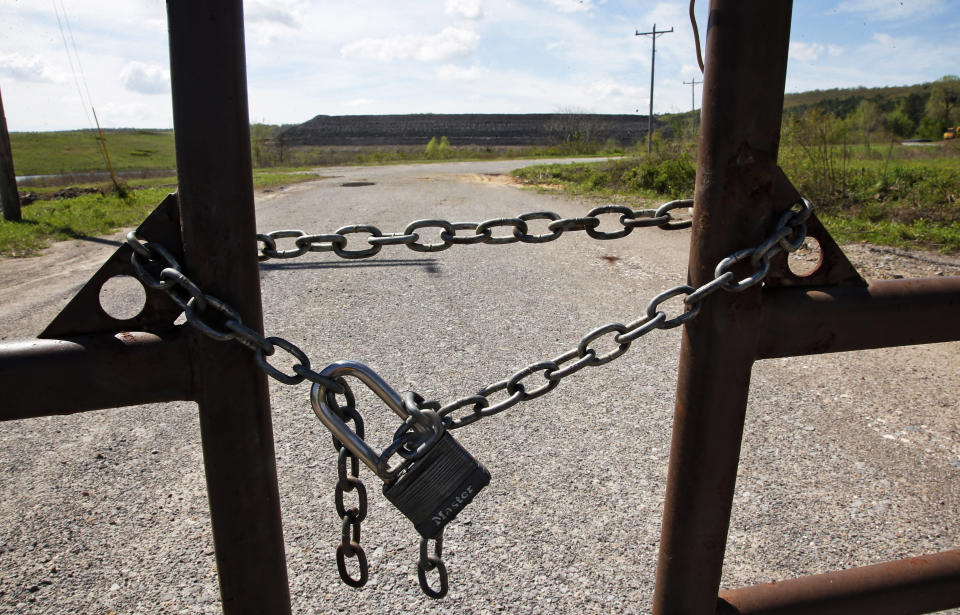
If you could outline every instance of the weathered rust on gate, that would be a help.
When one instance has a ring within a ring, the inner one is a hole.
[[[759,359],[955,340],[960,339],[960,278],[865,283],[816,219],[812,217],[808,227],[824,253],[816,271],[805,277],[789,272],[785,255],[779,255],[765,285],[739,294],[719,293],[707,299],[700,317],[685,325],[680,360],[675,415],[654,602],[654,615],[833,613],[921,613],[960,605],[960,560],[954,552],[931,557],[922,572],[915,559],[724,593],[718,606],[718,594],[739,459],[752,362]],[[796,200],[796,193],[776,167],[792,6],[789,0],[713,0],[710,5],[693,231],[689,269],[690,284],[697,286],[711,280],[716,263],[738,247],[755,244],[785,208]]]

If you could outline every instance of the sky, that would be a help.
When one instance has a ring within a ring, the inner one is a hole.
[[[250,121],[274,124],[302,123],[317,115],[419,113],[549,113],[561,111],[647,114],[650,91],[651,38],[635,33],[674,29],[657,38],[654,113],[687,111],[700,105],[700,86],[688,83],[703,80],[697,64],[688,1],[598,0],[247,0],[244,5]],[[92,128],[91,102],[103,127],[172,128],[165,1],[153,0],[0,0],[0,91],[10,131],[41,131]],[[916,84],[960,73],[960,38],[957,34],[958,0],[795,0],[786,91]],[[695,5],[702,38],[706,36],[707,0]]]

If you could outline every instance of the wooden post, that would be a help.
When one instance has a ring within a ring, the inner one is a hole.
[[[0,201],[2,208],[4,220],[19,222],[21,218],[21,214],[19,198],[8,131],[2,101],[2,95],[0,95]]]

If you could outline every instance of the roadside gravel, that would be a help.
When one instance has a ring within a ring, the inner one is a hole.
[[[552,393],[456,432],[457,439],[489,468],[493,481],[448,529],[443,554],[451,575],[451,596],[438,603],[421,596],[416,580],[417,537],[408,522],[381,497],[373,474],[361,472],[372,498],[362,540],[371,563],[371,581],[360,591],[340,584],[333,556],[341,528],[331,501],[337,472],[329,435],[310,410],[307,388],[270,384],[291,593],[296,613],[645,613],[650,607],[668,456],[680,331],[651,334],[612,364],[578,372]],[[960,359],[960,342],[759,362],[755,367],[722,586],[733,587],[960,547]],[[396,388],[447,401],[466,395],[535,361],[556,357],[597,325],[634,319],[653,295],[684,280],[689,231],[638,230],[625,239],[600,243],[576,232],[544,245],[466,246],[426,255],[389,245],[374,259],[349,262],[321,253],[261,265],[266,330],[301,345],[318,367],[341,358],[368,363]],[[6,423],[0,431],[0,613],[218,613],[220,609],[195,409],[179,402]],[[563,196],[516,189],[498,176],[519,164],[502,162],[326,169],[330,178],[258,197],[259,229],[299,228],[320,234],[353,223],[373,223],[386,232],[399,231],[413,219],[480,220],[539,210],[581,216],[591,205]],[[70,241],[33,260],[0,260],[0,340],[35,336],[114,247]],[[846,252],[868,277],[960,275],[960,260],[849,245]],[[358,402],[375,446],[393,434],[394,417],[357,384]]]

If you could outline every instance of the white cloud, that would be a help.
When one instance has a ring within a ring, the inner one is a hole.
[[[137,61],[133,61],[126,64],[121,73],[121,81],[127,90],[143,94],[166,94],[169,90],[170,80],[169,71],[160,66],[147,64]]]
[[[606,78],[589,84],[587,88],[587,93],[590,99],[597,101],[610,102],[620,102],[628,106],[649,95],[648,90],[639,87],[627,86],[622,83],[610,78]]]
[[[17,53],[11,54],[0,54],[0,75],[7,77],[14,80],[41,83],[57,83],[66,81],[66,75],[55,69],[39,56],[24,56]]]
[[[873,40],[881,45],[886,46],[894,46],[894,40],[892,36],[888,34],[878,32],[873,35]]]
[[[454,16],[474,20],[483,18],[482,0],[446,0],[445,5],[445,13]]]
[[[244,21],[246,29],[255,41],[265,45],[289,35],[291,31],[299,30],[304,20],[304,15],[307,8],[298,0],[252,0],[244,10]]]
[[[835,11],[842,13],[862,13],[865,18],[871,21],[913,21],[928,18],[933,15],[945,12],[948,8],[946,0],[844,0],[837,5]]]
[[[592,0],[545,0],[547,4],[548,4],[561,12],[568,13],[587,11],[591,10],[595,7]]]
[[[104,127],[154,126],[158,127],[171,125],[170,112],[167,105],[161,111],[151,105],[138,103],[107,103],[99,107],[98,115]]]
[[[301,19],[296,6],[279,4],[275,2],[265,2],[261,0],[250,3],[244,11],[244,22],[262,22],[280,25],[295,29],[299,29]]]
[[[826,50],[824,45],[817,43],[791,42],[789,46],[789,58],[803,62],[815,62]]]
[[[341,48],[342,56],[383,61],[399,60],[442,61],[465,56],[474,51],[481,37],[473,31],[448,26],[436,35],[399,35],[380,39],[368,38],[361,39],[348,44]]]
[[[469,82],[476,81],[487,76],[490,72],[486,69],[476,65],[469,67],[461,67],[453,65],[444,65],[437,68],[436,73],[436,77],[442,81],[454,81]]]
[[[827,44],[827,50],[828,54],[832,57],[837,57],[843,55],[844,51],[843,47],[831,44]]]

